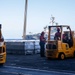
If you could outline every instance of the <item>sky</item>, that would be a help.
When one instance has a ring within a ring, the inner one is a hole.
[[[75,30],[75,0],[28,0],[28,4],[27,17],[27,23],[26,30],[26,34],[29,34],[31,31],[31,34],[38,33],[39,33],[44,30],[44,27],[47,26],[51,25],[50,22],[50,20],[52,14],[54,18],[55,16],[55,22],[56,22],[60,25],[70,25],[71,29],[74,30]],[[23,34],[24,20],[25,0],[0,0],[0,24],[2,24],[2,33],[5,39],[22,39]]]

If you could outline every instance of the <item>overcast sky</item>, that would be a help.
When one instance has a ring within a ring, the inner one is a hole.
[[[32,34],[34,33],[38,33],[44,30],[43,29],[47,24],[47,26],[50,25],[50,20],[51,14],[55,17],[55,21],[59,23],[57,24],[71,25],[69,26],[73,29],[71,30],[75,30],[75,0],[28,0],[28,4],[27,19],[26,34],[29,34],[27,33],[32,32]],[[25,0],[0,0],[0,22],[2,25],[2,32],[5,39],[21,39],[23,34],[23,30],[24,18],[24,14]]]

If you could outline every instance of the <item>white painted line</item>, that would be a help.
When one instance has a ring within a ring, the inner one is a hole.
[[[5,71],[0,71],[1,72],[6,73],[15,74],[19,74],[17,72],[13,72]]]
[[[6,66],[4,67],[9,68],[20,69],[25,70],[36,71],[37,73],[37,71],[41,72],[54,73],[59,73],[71,75],[75,75],[75,72],[73,71],[62,70],[52,71],[55,69],[51,69],[51,71],[45,70],[36,69],[28,68],[17,67],[11,66]]]

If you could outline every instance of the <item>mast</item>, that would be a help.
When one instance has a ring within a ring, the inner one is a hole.
[[[25,0],[25,6],[24,17],[24,22],[23,33],[23,39],[25,39],[26,35],[26,29],[27,17],[27,6],[28,0]]]

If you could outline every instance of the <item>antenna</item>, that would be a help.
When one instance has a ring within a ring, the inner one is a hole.
[[[55,17],[51,15],[50,21],[51,20],[50,22],[53,27],[54,23],[57,27],[58,24],[59,23],[55,22]]]
[[[54,17],[51,15],[50,21],[51,20],[50,22],[53,26],[55,22],[55,17]]]

